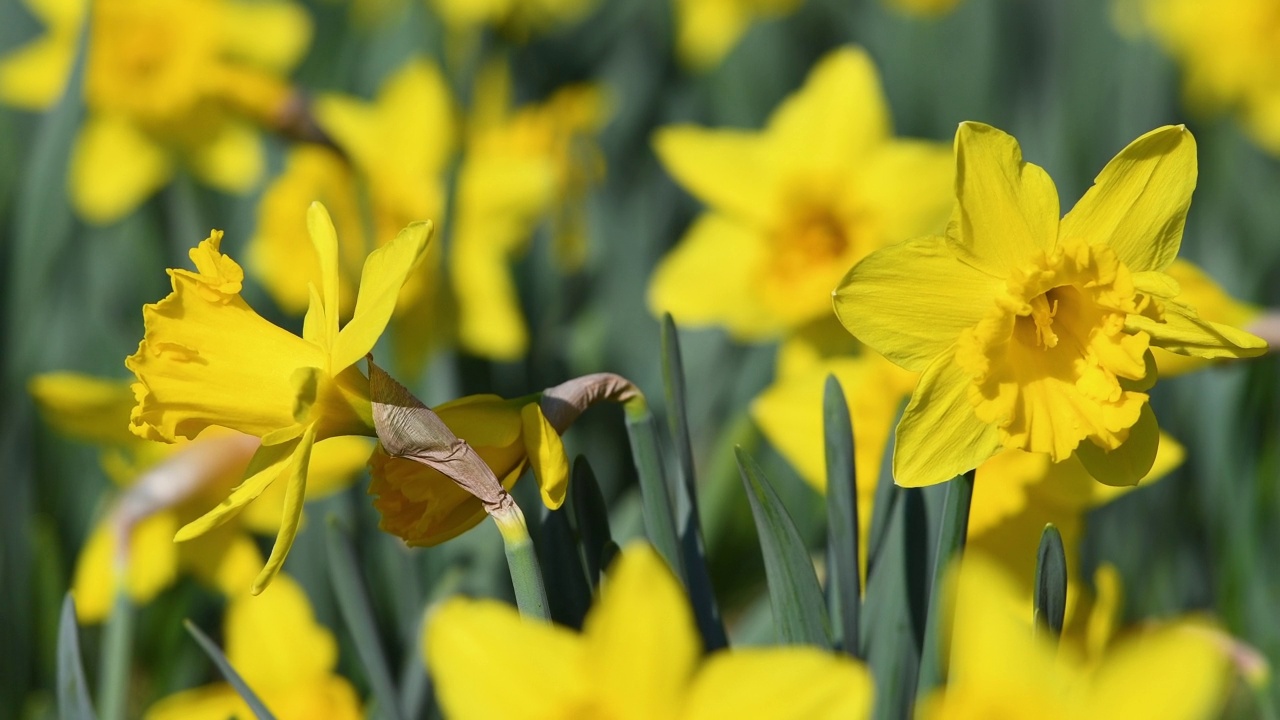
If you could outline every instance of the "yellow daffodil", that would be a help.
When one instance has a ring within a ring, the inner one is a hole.
[[[1182,66],[1184,99],[1193,107],[1211,112],[1227,110],[1237,112],[1246,129],[1260,145],[1273,154],[1280,154],[1280,74],[1275,70],[1280,64],[1280,43],[1276,43],[1276,30],[1280,25],[1280,7],[1272,0],[1221,0],[1211,3],[1200,0],[1131,0],[1117,3],[1135,23],[1139,27],[1145,27]]]
[[[432,409],[453,433],[473,447],[504,487],[509,490],[528,466],[532,466],[545,505],[553,510],[564,502],[569,472],[568,459],[558,434],[539,408],[537,397],[508,400],[492,395],[475,395],[446,403]],[[390,457],[379,447],[370,461],[372,478],[369,493],[375,496],[374,505],[381,515],[380,529],[404,539],[409,546],[431,546],[448,540],[479,524],[487,514],[479,499],[435,469],[409,459]]]
[[[1225,699],[1229,666],[1222,642],[1205,624],[1193,621],[1172,622],[1120,638],[1094,659],[1080,656],[1070,645],[1053,646],[1045,637],[1036,635],[1020,606],[1031,604],[1031,595],[1017,591],[1010,581],[977,553],[967,554],[953,590],[955,609],[947,686],[924,700],[917,714],[920,719],[955,718],[1030,717],[1057,719],[1131,718],[1196,719],[1216,716]]]
[[[365,716],[354,688],[346,679],[335,673],[338,657],[338,646],[332,632],[315,621],[310,603],[301,587],[290,577],[284,575],[277,578],[270,589],[257,598],[242,594],[229,605],[225,622],[226,658],[266,707],[280,720],[311,720],[318,717],[333,720],[357,720]],[[254,718],[252,712],[228,683],[216,683],[165,697],[149,708],[144,720],[187,720],[191,718]]]
[[[300,7],[284,0],[252,3],[233,0],[35,0],[30,4],[47,24],[48,34],[0,61],[0,99],[33,109],[46,107],[63,92],[87,9],[93,8],[84,86],[88,115],[73,148],[69,190],[76,211],[92,223],[111,223],[130,212],[171,178],[179,161],[200,179],[222,190],[245,193],[258,180],[265,162],[251,119],[268,120],[283,112],[291,89],[279,78],[296,64],[310,43],[310,20]]]
[[[532,32],[544,30],[554,26],[571,22],[581,18],[596,5],[596,0],[432,0],[432,4],[443,20],[451,27],[457,29],[472,29],[482,25],[499,25],[518,37],[523,38]]]
[[[445,716],[458,719],[607,717],[616,719],[756,717],[785,718],[868,718],[874,689],[866,669],[849,659],[803,646],[720,651],[703,660],[692,614],[677,580],[649,546],[635,545],[627,547],[610,569],[599,598],[587,616],[582,635],[560,627],[521,618],[512,607],[493,601],[452,599],[431,614],[425,636],[425,654]],[[520,673],[506,677],[502,691],[494,691],[492,675],[494,667],[522,668]]]
[[[318,441],[344,435],[374,436],[368,381],[356,365],[374,346],[391,316],[400,289],[424,253],[433,226],[428,222],[410,224],[392,241],[371,253],[365,262],[352,319],[339,329],[340,296],[338,239],[325,207],[316,202],[307,211],[309,233],[319,258],[320,274],[315,280],[301,338],[260,317],[239,295],[244,277],[240,266],[220,251],[221,231],[215,231],[190,254],[197,270],[169,270],[174,292],[159,303],[144,307],[146,332],[137,352],[125,362],[139,380],[134,386],[137,403],[131,418],[133,431],[148,439],[171,442],[180,437],[193,438],[208,426],[223,426],[260,438],[262,446],[251,461],[244,481],[220,505],[179,531],[179,539],[195,537],[226,521],[282,475],[288,475],[283,518],[272,554],[253,587],[260,591],[278,571],[297,532],[312,446]]]
[[[852,264],[884,244],[943,227],[948,206],[952,161],[942,144],[892,138],[887,108],[872,61],[860,48],[842,48],[824,57],[812,71],[803,88],[775,110],[764,131],[709,130],[688,126],[663,128],[653,141],[664,166],[685,187],[710,206],[655,271],[648,299],[654,312],[669,312],[684,326],[719,324],[740,340],[761,340],[775,337],[830,313],[830,291]]]
[[[1195,142],[1185,127],[1163,127],[1138,138],[1111,161],[1072,211],[1060,220],[1057,190],[1040,167],[1023,162],[1017,141],[1000,130],[976,123],[962,123],[955,138],[957,205],[946,235],[924,237],[885,247],[852,268],[835,293],[836,314],[855,336],[902,367],[923,373],[897,430],[894,460],[895,481],[906,486],[932,485],[974,468],[1003,448],[1048,454],[1057,463],[1076,455],[1094,478],[1109,484],[1133,484],[1150,470],[1158,446],[1158,429],[1145,392],[1157,379],[1150,346],[1204,358],[1257,356],[1266,350],[1265,342],[1248,333],[1200,318],[1195,309],[1180,301],[1178,284],[1166,271],[1176,257],[1196,176]]]
[[[1176,281],[1181,291],[1179,296],[1185,303],[1194,307],[1201,318],[1229,326],[1255,330],[1250,327],[1264,315],[1262,308],[1236,299],[1215,283],[1209,275],[1192,263],[1179,259],[1167,268],[1166,273]],[[1154,346],[1152,351],[1160,377],[1169,377],[1201,369],[1213,361],[1192,355],[1177,354]]]
[[[509,267],[513,259],[524,252],[537,226],[551,219],[562,266],[571,272],[583,264],[586,250],[581,213],[585,190],[603,173],[603,161],[592,139],[607,117],[606,101],[600,88],[584,85],[559,89],[543,102],[511,109],[510,81],[505,66],[491,65],[478,82],[469,138],[458,178],[457,218],[449,260],[449,271],[458,301],[458,341],[467,352],[500,360],[517,360],[528,348],[528,332]]]
[[[685,65],[698,70],[706,70],[718,64],[733,48],[754,22],[782,16],[791,13],[802,4],[804,0],[673,0],[676,25],[676,47],[678,56]]]

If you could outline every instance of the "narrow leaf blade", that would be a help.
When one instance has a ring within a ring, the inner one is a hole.
[[[943,578],[953,561],[960,558],[966,540],[970,507],[976,470],[972,470],[952,480],[947,486],[930,587],[928,619],[926,623],[920,670],[917,682],[917,698],[921,698],[945,681],[945,670],[941,655],[942,642],[940,637],[944,626],[942,613],[948,610],[942,601]]]
[[[254,714],[257,720],[275,720],[274,716],[232,666],[218,646],[193,623],[189,620],[184,620],[184,626],[218,668],[223,677],[232,687]]]
[[[828,581],[829,611],[841,649],[856,658],[859,654],[859,633],[861,602],[861,587],[859,549],[859,533],[854,445],[850,415],[842,388],[835,376],[828,376],[824,393],[824,429],[827,479],[828,547],[829,574]]]
[[[60,717],[71,720],[97,720],[88,693],[88,687],[83,668],[74,602],[69,592],[63,602],[59,622],[57,662],[58,705]]]
[[[1065,616],[1067,584],[1067,573],[1065,551],[1061,534],[1053,524],[1049,522],[1043,530],[1038,549],[1035,576],[1034,616],[1036,621],[1035,625],[1038,632],[1047,629],[1055,640],[1061,635]]]

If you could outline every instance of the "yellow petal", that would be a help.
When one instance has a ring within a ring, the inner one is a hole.
[[[700,644],[687,599],[675,577],[651,547],[643,544],[633,544],[624,549],[609,571],[599,598],[586,617],[584,631],[591,682],[598,698],[607,699],[611,715],[619,720],[673,717],[694,670],[700,651]]]
[[[1197,174],[1196,142],[1185,126],[1166,126],[1149,132],[1133,141],[1110,161],[1097,177],[1094,184],[1062,221],[1061,235],[1097,244],[1109,244],[1129,269],[1136,272],[1165,270],[1177,256]]]
[[[889,112],[874,64],[865,51],[857,47],[847,46],[828,53],[812,69],[800,91],[786,99],[770,117],[766,132],[775,145],[775,150],[791,164],[815,165],[836,172],[847,172],[848,163],[857,162],[872,148],[884,141],[892,133]]]
[[[920,372],[954,343],[962,331],[975,325],[991,308],[1004,283],[960,261],[953,251],[953,245],[942,237],[924,237],[882,248],[852,268],[834,292],[835,314],[855,337],[906,369]]]
[[[1177,718],[1198,718],[1215,716],[1222,708],[1229,685],[1228,665],[1225,652],[1206,628],[1190,623],[1178,623],[1153,631],[1139,634],[1116,646],[1107,656],[1094,675],[1090,717],[1116,719],[1142,717]]]
[[[756,230],[720,214],[712,212],[703,214],[688,231],[679,244],[660,261],[651,279],[648,295],[648,305],[655,314],[670,312],[678,323],[684,326],[723,325],[738,339],[759,340],[778,335],[786,327],[782,320],[760,300],[754,284],[767,262],[765,238]]]
[[[894,475],[896,483],[905,487],[919,487],[943,482],[979,466],[998,451],[1000,443],[996,427],[978,420],[968,399],[972,382],[954,361],[952,354],[948,352],[940,356],[925,371],[898,425],[894,453]]]
[[[243,2],[231,1],[220,3],[222,26],[223,48],[228,55],[279,74],[287,73],[304,56],[312,35],[310,18],[302,7],[289,2]]]
[[[677,53],[682,62],[697,70],[706,70],[717,64],[733,47],[746,29],[751,18],[742,3],[730,1],[677,0],[675,4],[677,32]]]
[[[352,436],[339,436],[317,442],[312,453],[307,479],[307,500],[323,498],[351,486],[359,475],[366,467],[375,443],[371,438]]]
[[[856,181],[849,183],[847,203],[868,214],[865,221],[882,237],[891,242],[943,232],[954,203],[954,158],[952,150],[943,143],[906,140],[890,140],[871,150],[860,166]]]
[[[545,506],[552,510],[559,509],[565,498],[569,477],[569,463],[560,436],[543,414],[538,403],[530,403],[521,410],[524,444]]]
[[[1191,262],[1179,259],[1174,261],[1164,273],[1152,273],[1173,281],[1178,287],[1177,302],[1195,308],[1200,318],[1224,325],[1241,328],[1248,327],[1262,312],[1259,307],[1235,299],[1221,287],[1206,273]],[[1203,359],[1179,355],[1157,348],[1153,352],[1161,377],[1172,377],[1205,367],[1208,363]]]
[[[307,210],[307,230],[319,263],[320,274],[316,279],[321,290],[324,319],[319,321],[323,346],[332,350],[338,335],[338,315],[340,306],[339,289],[339,268],[338,241],[335,228],[326,208],[318,202],[312,202]],[[335,366],[334,372],[343,368]]]
[[[1086,469],[1099,482],[1115,486],[1133,486],[1149,474],[1156,457],[1160,434],[1154,413],[1149,404],[1144,404],[1137,422],[1129,429],[1129,437],[1118,447],[1108,452],[1090,441],[1083,441],[1075,452]]]
[[[424,637],[424,655],[445,716],[459,720],[487,720],[491,718],[528,719],[567,717],[589,692],[583,643],[572,632],[554,625],[522,619],[514,608],[492,600],[450,599],[430,613]],[[494,692],[492,676],[494,667],[522,668],[504,676],[502,692]]]
[[[200,142],[189,149],[188,161],[193,174],[213,187],[229,192],[243,194],[252,189],[262,175],[265,167],[265,160],[260,137],[255,127],[246,122],[228,121],[222,123],[210,134],[202,137]]]
[[[1165,304],[1164,323],[1139,315],[1130,315],[1126,318],[1125,329],[1130,332],[1147,332],[1151,337],[1150,344],[1179,354],[1208,359],[1257,357],[1267,352],[1267,342],[1250,333],[1236,328],[1202,319],[1194,309],[1171,300]]]
[[[117,546],[113,519],[109,516],[97,524],[78,557],[72,586],[78,618],[83,623],[96,623],[110,615],[122,578],[130,599],[136,604],[147,604],[175,581],[177,573],[177,550],[172,539],[178,520],[172,513],[162,512],[145,519],[136,525],[130,535],[128,553],[123,553]]]
[[[479,394],[464,397],[436,406],[434,410],[454,433],[475,447],[498,447],[512,445],[520,438],[523,427],[518,404],[493,394]]]
[[[137,443],[139,438],[128,430],[128,418],[134,403],[133,394],[128,381],[110,380],[69,372],[55,372],[34,376],[28,383],[28,389],[37,402],[42,418],[63,435],[80,440],[113,445],[131,445]]]
[[[226,720],[230,718],[253,718],[252,712],[230,685],[224,684],[217,684],[168,695],[150,707],[144,716],[144,720]]]
[[[363,357],[372,349],[391,317],[400,291],[406,280],[423,256],[433,232],[433,222],[414,222],[401,231],[395,239],[371,253],[365,262],[361,276],[359,293],[352,319],[339,333],[332,350],[331,369],[336,373],[350,366]]]
[[[337,664],[337,645],[331,632],[315,621],[311,605],[302,587],[288,575],[280,575],[263,594],[255,596],[242,593],[231,602],[227,610],[225,630],[227,658],[251,687],[260,692],[293,686],[326,677]]]
[[[772,224],[781,212],[776,176],[769,149],[760,133],[734,130],[710,130],[685,124],[660,128],[653,137],[654,149],[666,169],[681,186],[707,205],[729,216],[761,224]]]
[[[528,331],[520,304],[515,283],[508,265],[510,254],[499,247],[512,238],[526,239],[527,234],[524,227],[508,227],[507,223],[485,223],[480,228],[475,223],[460,226],[458,239],[448,260],[456,294],[458,339],[464,349],[479,356],[508,361],[518,359],[528,350]]]
[[[1052,180],[1041,167],[1023,161],[1020,147],[1016,139],[1000,130],[980,123],[963,122],[955,136],[957,210],[948,233],[962,260],[999,278],[1006,278],[1012,269],[1021,267],[1038,252],[1051,250],[1056,246],[1060,210],[1057,192]]]
[[[257,498],[285,471],[287,464],[293,460],[295,451],[301,443],[300,439],[271,445],[265,444],[256,451],[244,473],[244,479],[221,504],[181,528],[174,537],[175,542],[182,542],[207,532],[233,518],[240,508]]]
[[[869,717],[874,691],[870,675],[864,666],[847,658],[810,648],[794,647],[746,648],[714,653],[699,671],[690,690],[682,717],[692,720],[737,717],[756,717],[783,720],[861,719]]]
[[[252,590],[255,595],[263,592],[282,567],[299,529],[302,517],[302,509],[306,492],[307,472],[316,435],[315,425],[309,426],[291,457],[281,524],[267,562],[253,583]]]
[[[264,560],[254,539],[235,525],[225,525],[210,532],[177,545],[181,564],[203,583],[229,597],[236,597],[244,594],[261,568]],[[279,505],[275,505],[272,532],[279,524]],[[251,504],[245,509],[252,512],[265,502],[261,499]]]
[[[76,46],[73,35],[57,35],[51,32],[0,58],[0,101],[13,106],[29,110],[43,110],[53,105],[62,96],[75,56]]]
[[[127,215],[169,180],[174,169],[168,152],[128,119],[112,115],[90,114],[73,145],[69,181],[72,204],[82,217],[95,224],[109,224]]]

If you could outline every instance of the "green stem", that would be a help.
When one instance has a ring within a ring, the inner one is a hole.
[[[633,457],[639,478],[646,531],[650,540],[671,569],[687,588],[687,577],[681,560],[679,539],[675,528],[674,511],[670,488],[666,479],[655,420],[643,396],[638,395],[625,402],[626,424],[632,448]]]
[[[919,672],[917,679],[917,701],[945,681],[945,669],[941,655],[943,624],[942,613],[948,609],[943,606],[943,585],[946,573],[961,556],[966,540],[969,514],[976,471],[972,470],[950,481],[947,488],[930,586],[929,605]]]
[[[106,624],[100,665],[98,693],[99,703],[99,714],[102,720],[123,720],[126,715],[132,648],[132,636],[134,620],[134,609],[126,591],[121,587],[117,592],[113,608]]]
[[[512,580],[518,609],[526,617],[549,621],[548,602],[538,559],[522,513],[512,499],[504,506],[491,514],[500,530]]]

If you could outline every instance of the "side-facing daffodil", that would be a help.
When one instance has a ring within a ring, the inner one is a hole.
[[[207,428],[195,441],[170,444],[145,440],[129,432],[129,416],[135,401],[129,383],[69,373],[51,373],[33,377],[29,386],[47,423],[63,435],[101,447],[101,463],[107,474],[124,492],[94,528],[77,558],[72,587],[81,622],[97,622],[107,616],[120,586],[134,603],[145,604],[185,573],[231,597],[242,593],[262,566],[262,557],[250,532],[275,534],[279,529],[284,486],[274,484],[236,519],[194,540],[175,545],[174,532],[223,498],[239,480],[259,444],[257,438],[216,427]],[[347,487],[367,463],[372,444],[367,438],[341,437],[318,444],[310,460],[307,501]]]
[[[977,553],[966,553],[949,592],[954,603],[947,685],[923,700],[917,716],[923,720],[959,718],[1029,717],[1063,720],[1152,718],[1197,720],[1216,716],[1225,701],[1229,668],[1227,652],[1217,633],[1204,623],[1185,619],[1140,630],[1107,646],[1097,657],[1084,657],[1069,645],[1054,646],[1043,634],[1036,635],[1022,606],[1031,605],[1031,595],[1016,590],[1007,577]]]
[[[677,580],[650,547],[636,544],[625,548],[608,572],[598,600],[587,615],[581,636],[565,628],[523,618],[510,606],[491,600],[450,599],[430,615],[425,634],[425,656],[445,715],[460,720],[502,717],[511,719],[605,717],[616,719],[758,717],[783,719],[866,718],[870,714],[873,686],[867,670],[849,658],[800,646],[720,651],[703,659],[692,612]],[[492,672],[494,667],[521,668],[495,692]]]
[[[882,245],[943,228],[951,198],[952,159],[943,144],[893,138],[887,105],[873,64],[866,52],[848,46],[826,55],[813,69],[801,90],[781,103],[761,132],[679,126],[660,129],[653,140],[660,160],[680,184],[709,206],[655,270],[648,299],[654,312],[670,312],[682,326],[721,325],[739,340],[771,340],[830,313],[830,290],[851,265]]]
[[[229,604],[225,624],[226,658],[258,698],[279,720],[357,720],[365,716],[354,688],[345,678],[335,673],[338,657],[338,645],[332,633],[314,620],[312,608],[302,588],[289,576],[282,574],[262,596],[253,597],[243,593]],[[167,696],[150,707],[144,716],[145,720],[189,720],[193,718],[251,718],[255,716],[229,683],[221,682]]]
[[[178,540],[193,538],[223,523],[282,476],[287,476],[283,520],[269,560],[253,585],[256,591],[266,586],[282,564],[298,528],[312,448],[317,441],[345,435],[375,436],[368,381],[355,364],[373,348],[392,314],[402,285],[423,255],[432,232],[431,222],[409,224],[396,238],[373,252],[366,259],[351,321],[339,328],[340,296],[338,239],[325,207],[314,202],[307,211],[308,227],[322,270],[312,287],[301,338],[263,319],[239,297],[244,275],[240,266],[220,251],[222,232],[215,231],[190,253],[197,270],[169,270],[174,291],[161,302],[144,307],[145,335],[137,352],[125,362],[139,380],[134,386],[137,403],[131,418],[133,431],[148,439],[173,442],[180,437],[193,438],[209,426],[223,426],[260,438],[262,444],[245,473],[245,479],[224,502],[178,532]]]
[[[686,65],[696,70],[705,70],[714,67],[730,52],[754,22],[789,14],[801,5],[804,0],[673,0],[676,26],[676,48],[679,59]]]
[[[1176,258],[1196,177],[1196,144],[1186,128],[1169,126],[1147,133],[1119,152],[1072,211],[1061,219],[1056,188],[1043,168],[1024,162],[1016,139],[990,126],[966,121],[956,133],[955,210],[945,235],[923,237],[884,247],[853,267],[834,293],[836,314],[853,335],[897,364],[923,374],[898,427],[894,458],[895,481],[904,486],[933,485],[975,468],[1003,448],[1047,454],[1055,463],[1076,456],[1093,477],[1108,484],[1133,484],[1150,471],[1160,436],[1146,393],[1157,377],[1151,346],[1203,358],[1258,356],[1267,343],[1247,332],[1203,319],[1180,299],[1178,283],[1166,271]]]

